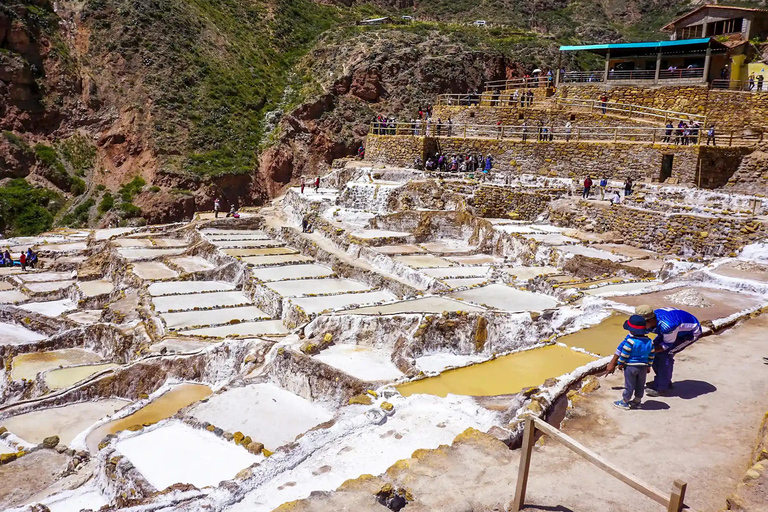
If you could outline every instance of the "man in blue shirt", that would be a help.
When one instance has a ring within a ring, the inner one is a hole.
[[[646,304],[636,307],[636,314],[643,316],[646,320],[646,324],[650,332],[658,335],[654,341],[654,347],[655,357],[653,363],[654,379],[649,385],[648,396],[658,396],[667,392],[671,388],[675,355],[698,340],[702,334],[702,329],[699,321],[694,315],[682,310],[670,308],[654,309]]]

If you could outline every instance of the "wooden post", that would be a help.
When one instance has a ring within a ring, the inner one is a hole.
[[[633,109],[633,105],[630,104],[629,109],[629,113],[628,118],[630,118],[632,117]]]
[[[684,506],[684,502],[687,486],[687,484],[681,480],[674,480],[673,489],[671,494],[669,503],[668,512],[681,512]]]
[[[524,504],[532,452],[534,446],[535,434],[535,424],[533,418],[529,416],[525,418],[525,427],[521,451],[521,455],[516,486],[516,491],[514,501],[512,508],[512,512],[518,512],[523,509]]]
[[[652,134],[652,144],[655,144],[656,142],[656,130],[654,127]]]
[[[733,138],[733,130],[731,130],[730,133],[729,142],[729,146],[732,146]]]
[[[463,138],[466,139],[467,131],[467,126],[466,124],[464,125]]]
[[[614,143],[617,142],[618,134],[618,127],[616,127],[614,133]]]
[[[576,140],[579,141],[580,139],[580,130],[577,126],[576,131]]]
[[[502,139],[504,138],[504,127],[505,126],[501,125],[500,130],[499,138]]]

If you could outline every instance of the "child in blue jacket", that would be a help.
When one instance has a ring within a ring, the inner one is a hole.
[[[617,366],[624,371],[625,385],[622,399],[613,403],[615,407],[626,410],[639,407],[643,396],[647,373],[649,373],[654,359],[653,342],[648,336],[648,331],[645,318],[640,315],[632,315],[623,326],[629,333],[620,344],[607,368],[607,373],[612,374]]]

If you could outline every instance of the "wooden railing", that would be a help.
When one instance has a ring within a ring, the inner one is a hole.
[[[533,143],[542,142],[551,142],[566,143],[574,141],[611,142],[629,142],[653,144],[707,145],[707,129],[702,125],[698,130],[694,129],[686,136],[683,131],[676,128],[624,126],[609,127],[597,126],[573,126],[569,129],[563,125],[486,125],[416,122],[412,123],[372,123],[368,134],[383,136],[408,136],[419,137],[508,140]],[[750,146],[762,143],[764,134],[740,134],[734,131],[723,133],[716,132],[714,141],[709,142],[722,146]]]
[[[554,85],[554,79],[545,75],[544,76],[530,77],[523,77],[504,80],[492,81],[485,82],[485,90],[501,90],[521,88],[545,88]]]
[[[628,118],[637,117],[644,117],[659,121],[666,123],[671,121],[676,124],[681,121],[687,123],[691,123],[697,121],[702,125],[706,124],[706,116],[698,114],[694,114],[668,110],[659,109],[637,105],[614,102],[602,102],[598,100],[556,97],[554,99],[555,104],[587,108],[593,111],[613,114],[625,116]]]
[[[518,512],[524,509],[530,466],[537,429],[559,443],[563,445],[584,459],[653,500],[665,507],[668,512],[680,512],[685,508],[690,512],[695,512],[684,505],[687,484],[681,480],[674,480],[672,492],[666,493],[654,487],[611,463],[554,427],[537,417],[526,416],[515,497],[512,508],[512,512]]]

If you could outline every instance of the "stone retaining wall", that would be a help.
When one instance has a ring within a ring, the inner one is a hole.
[[[472,202],[475,213],[481,217],[490,218],[506,218],[533,221],[547,209],[551,201],[566,194],[567,190],[559,189],[528,191],[519,191],[508,187],[492,186],[482,186],[475,192]]]
[[[419,137],[403,135],[390,135],[386,136],[374,135],[369,134],[366,139],[365,147],[366,149],[366,159],[372,162],[383,163],[399,167],[411,167],[414,160],[417,156],[423,161],[425,161],[426,151],[427,145],[425,137]]]
[[[605,84],[561,85],[558,89],[556,95],[562,97],[597,100],[605,90],[610,101],[644,106],[654,108],[707,116],[707,122],[715,124],[718,131],[723,134],[731,130],[761,132],[768,127],[768,92],[750,93],[714,89],[710,90],[706,85],[654,86],[607,85]]]
[[[569,203],[552,203],[549,220],[558,226],[582,228],[588,227],[596,232],[601,233],[612,231],[626,236],[625,243],[665,254],[690,255],[695,253],[713,256],[736,256],[736,252],[744,246],[766,236],[768,229],[766,224],[754,219],[739,219],[720,217],[711,217],[681,214],[670,214],[636,208],[624,205],[609,206],[605,203],[599,203],[592,201],[581,201],[577,204]]]

